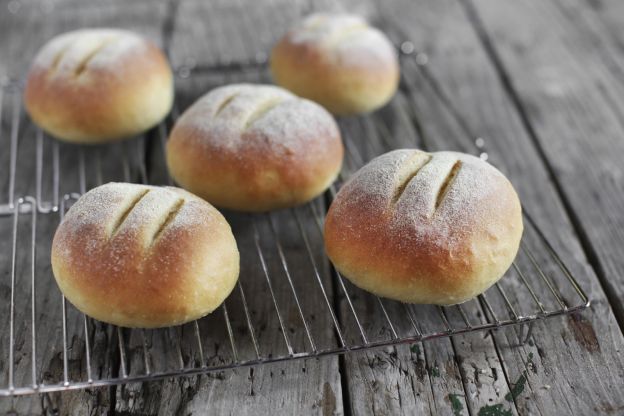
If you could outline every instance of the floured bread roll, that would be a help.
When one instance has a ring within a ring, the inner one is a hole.
[[[337,269],[359,287],[381,296],[406,302],[447,305],[461,303],[482,293],[501,278],[516,256],[523,230],[521,207],[517,194],[509,181],[497,169],[476,157],[460,153],[446,152],[427,153],[416,150],[397,150],[378,157],[362,168],[341,188],[329,210],[325,225],[325,240],[327,253]]]
[[[215,89],[198,100],[177,120],[167,144],[167,163],[172,177],[183,187],[219,207],[243,211],[265,211],[301,204],[319,195],[334,181],[340,170],[343,157],[343,147],[339,130],[333,117],[319,105],[297,97],[282,88],[266,85],[236,84]]]
[[[221,214],[207,202],[181,189],[121,183],[109,183],[89,191],[70,208],[58,228],[53,240],[51,257],[53,273],[60,288],[68,300],[84,313],[102,321],[121,326],[151,328],[181,324],[202,317],[217,308],[231,292],[239,276],[239,253],[229,225]]]
[[[57,36],[44,45],[35,58],[27,78],[24,98],[27,111],[36,124],[55,137],[66,141],[86,144],[107,142],[125,138],[138,134],[154,126],[162,120],[171,109],[173,97],[173,81],[172,72],[164,54],[156,45],[129,31],[114,29],[84,29],[70,32]]]
[[[333,113],[340,115],[367,112],[377,109],[387,103],[395,93],[399,82],[399,65],[395,48],[385,35],[358,16],[343,14],[315,14],[308,17],[286,34],[273,48],[270,61],[272,74],[276,83],[300,96],[316,101]]]

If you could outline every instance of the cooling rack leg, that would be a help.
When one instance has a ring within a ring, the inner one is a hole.
[[[527,327],[526,335],[524,335],[520,341],[520,345],[523,346],[527,343],[532,334],[532,332],[534,325],[534,321],[532,321],[527,324],[523,326],[522,325],[522,330],[525,327]]]
[[[518,325],[517,328],[519,330],[518,339],[518,343],[512,343],[506,345],[510,348],[520,347],[524,346],[529,340],[532,334],[534,323],[536,321],[529,321],[529,322]],[[499,330],[499,328],[496,328],[485,331],[483,337],[484,339],[490,336],[493,337],[495,331]],[[516,328],[507,328],[507,330],[513,329],[516,333]],[[526,333],[524,332],[526,327]]]

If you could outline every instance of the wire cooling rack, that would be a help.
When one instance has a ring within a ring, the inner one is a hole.
[[[411,305],[380,298],[358,289],[333,270],[323,253],[322,236],[324,213],[338,187],[337,183],[322,197],[302,207],[267,214],[247,215],[226,212],[238,242],[242,263],[239,283],[225,303],[211,315],[183,326],[155,330],[125,329],[98,322],[80,313],[64,299],[54,282],[50,266],[50,245],[54,230],[71,204],[88,189],[111,180],[159,184],[171,183],[163,164],[164,146],[172,119],[140,137],[113,145],[89,147],[65,145],[51,138],[31,124],[23,114],[19,84],[5,84],[0,91],[1,147],[10,150],[0,155],[0,188],[8,191],[0,197],[0,224],[10,235],[0,240],[0,316],[6,316],[0,327],[0,396],[6,396],[76,389],[184,375],[219,372],[228,369],[342,353],[427,340],[482,330],[491,330],[573,312],[589,307],[589,299],[530,216],[525,212],[525,231],[518,256],[504,278],[480,297],[456,306]],[[366,162],[347,124],[341,122],[346,147],[345,176]],[[519,342],[530,337],[530,325],[519,327]],[[190,67],[178,70],[179,78],[191,77]],[[410,44],[404,44],[401,51],[411,54]],[[479,139],[474,148],[478,153],[484,142]],[[234,68],[248,71],[255,63]],[[388,141],[386,151],[399,145]],[[175,108],[172,120],[180,113]]]

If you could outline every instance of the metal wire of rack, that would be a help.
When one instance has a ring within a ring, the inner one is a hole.
[[[518,256],[504,278],[478,298],[456,306],[411,305],[380,298],[354,287],[330,266],[321,249],[325,202],[322,197],[302,207],[259,215],[225,214],[233,223],[243,262],[240,280],[232,295],[214,314],[180,327],[150,330],[120,328],[94,321],[67,303],[55,284],[49,265],[49,244],[55,228],[71,204],[88,189],[106,181],[117,180],[162,184],[172,182],[164,171],[151,178],[147,164],[159,167],[149,157],[163,158],[168,124],[163,123],[145,136],[108,146],[84,147],[63,145],[23,120],[19,87],[6,84],[0,91],[0,122],[5,121],[8,137],[0,136],[1,143],[8,139],[8,160],[0,161],[0,166],[8,167],[6,200],[0,196],[0,221],[11,221],[11,237],[0,243],[0,250],[11,253],[10,264],[0,264],[0,277],[7,300],[0,313],[6,313],[8,338],[0,341],[0,396],[13,396],[151,380],[173,376],[219,372],[223,370],[358,351],[516,325],[581,310],[589,306],[589,298],[531,218],[525,211],[525,231]],[[354,142],[346,135],[346,158],[351,166],[361,166],[365,161]],[[267,305],[260,312],[254,299],[264,294]],[[154,152],[146,152],[147,140],[158,143]],[[530,336],[530,327],[518,335],[519,343]],[[18,176],[30,175],[30,180],[17,187]],[[333,186],[325,197],[331,200],[337,189]]]

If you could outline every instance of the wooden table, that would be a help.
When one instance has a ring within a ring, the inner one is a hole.
[[[257,1],[143,0],[104,0],[87,3],[71,0],[42,2],[5,0],[0,1],[0,75],[20,79],[37,49],[54,34],[79,27],[112,26],[134,29],[162,44],[176,68],[192,67],[197,76],[177,85],[182,108],[203,92],[202,70],[224,62],[245,62],[262,56],[293,21],[314,10],[343,9],[363,14],[397,41],[410,40],[420,55],[402,68],[404,81],[393,105],[412,109],[405,120],[395,120],[406,143],[416,143],[431,149],[457,149],[479,137],[484,138],[490,158],[512,179],[525,205],[585,287],[593,303],[584,313],[537,322],[528,343],[518,346],[514,331],[498,331],[486,339],[479,333],[423,343],[416,348],[402,347],[225,372],[217,376],[190,377],[116,387],[0,400],[0,414],[13,410],[25,414],[57,411],[63,414],[243,414],[404,414],[505,415],[624,414],[623,308],[624,284],[624,18],[624,2],[617,0],[395,0],[383,2],[342,0],[339,7],[331,1]],[[359,151],[368,159],[378,153],[380,139],[356,122],[346,120],[341,124],[346,133],[363,135]],[[0,241],[0,262],[6,263],[10,247]],[[0,222],[0,236],[10,234],[10,221]],[[0,177],[0,193],[5,194],[9,180]],[[0,332],[5,338],[8,330],[3,318]],[[31,183],[32,177],[22,177],[18,180]]]

